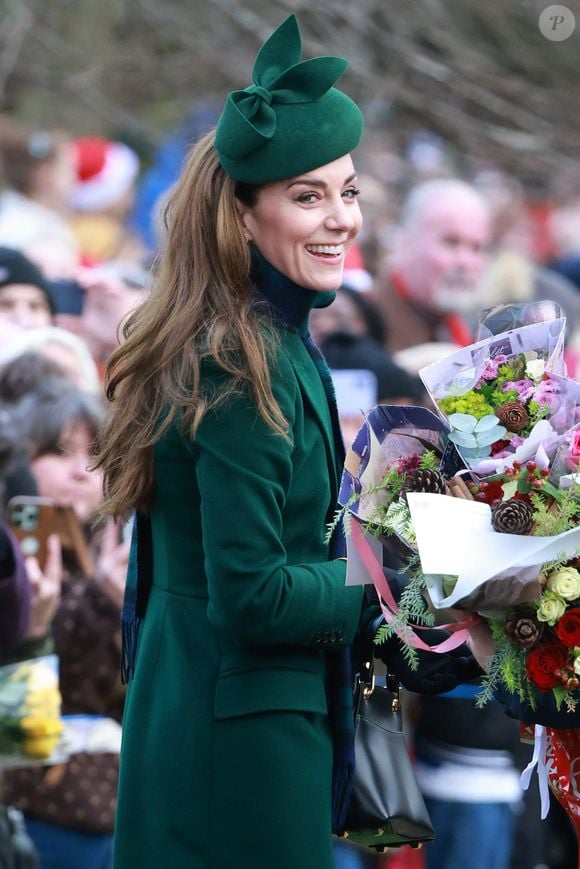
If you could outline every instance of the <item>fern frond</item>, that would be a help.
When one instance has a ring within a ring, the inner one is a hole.
[[[440,466],[440,459],[435,452],[431,450],[428,450],[420,456],[419,461],[419,468],[427,470],[438,470]]]
[[[406,571],[409,578],[400,598],[398,611],[390,623],[384,623],[379,629],[374,639],[375,644],[382,644],[397,634],[401,640],[403,654],[410,668],[414,670],[419,666],[419,656],[417,650],[405,639],[414,626],[419,625],[431,626],[434,622],[434,615],[428,611],[423,594],[426,584],[418,566],[419,562],[418,557],[414,556],[408,560]]]

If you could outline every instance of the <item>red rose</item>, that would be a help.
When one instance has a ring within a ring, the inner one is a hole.
[[[511,442],[507,440],[502,439],[495,442],[491,445],[491,456],[493,456],[509,447]]]
[[[558,640],[537,647],[531,650],[526,657],[526,672],[528,677],[541,690],[547,691],[559,684],[561,680],[555,675],[555,670],[561,670],[568,661],[569,655],[568,648]]]
[[[568,647],[580,646],[580,608],[575,607],[566,611],[560,619],[554,629],[555,633],[564,644]]]

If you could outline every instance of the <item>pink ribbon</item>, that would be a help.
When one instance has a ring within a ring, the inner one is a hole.
[[[368,574],[372,581],[379,596],[381,609],[388,624],[392,623],[400,609],[384,575],[382,566],[378,561],[371,547],[365,537],[360,524],[353,516],[351,523],[351,534],[355,547]],[[425,642],[416,634],[415,630],[430,630],[428,626],[401,627],[396,631],[398,636],[407,644],[422,650],[438,653],[444,653],[456,648],[466,642],[470,636],[468,628],[482,621],[480,615],[472,614],[459,622],[437,626],[438,629],[450,632],[452,635],[438,644],[431,646]]]

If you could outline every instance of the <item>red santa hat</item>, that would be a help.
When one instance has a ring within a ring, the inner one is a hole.
[[[366,269],[362,251],[356,242],[351,246],[346,255],[344,266],[343,283],[358,291],[364,292],[371,289],[373,284],[373,280],[371,275]]]
[[[82,137],[72,141],[76,163],[77,181],[72,194],[71,204],[74,210],[85,212],[105,210],[113,205],[127,193],[137,178],[139,167],[139,160],[135,152],[124,143],[113,141],[98,137]]]

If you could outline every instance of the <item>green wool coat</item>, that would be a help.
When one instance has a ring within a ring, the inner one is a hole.
[[[362,588],[345,586],[345,561],[329,562],[324,527],[333,513],[337,493],[330,415],[318,373],[297,331],[282,330],[277,363],[272,375],[275,395],[291,427],[288,441],[270,431],[244,394],[205,418],[193,442],[172,427],[155,448],[156,489],[151,515],[153,542],[153,585],[139,640],[135,675],[129,687],[125,714],[116,833],[115,869],[331,869],[333,864],[330,834],[332,746],[325,688],[325,652],[352,642],[361,612]]]

